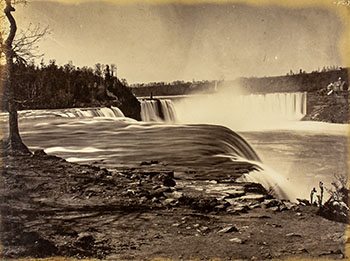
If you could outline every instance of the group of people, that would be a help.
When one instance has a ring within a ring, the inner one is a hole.
[[[327,87],[327,95],[331,95],[332,93],[335,94],[339,92],[340,91],[346,90],[345,89],[345,80],[344,82],[340,76],[337,81],[330,83]]]

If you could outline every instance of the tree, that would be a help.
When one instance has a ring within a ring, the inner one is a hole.
[[[35,27],[34,30],[30,29],[22,33],[19,39],[15,40],[15,38],[17,31],[17,26],[16,21],[12,14],[16,10],[12,5],[11,0],[5,0],[5,6],[4,13],[9,23],[9,31],[6,39],[3,43],[3,32],[0,33],[1,52],[4,53],[6,61],[6,65],[4,73],[4,106],[9,114],[9,135],[7,144],[9,153],[14,154],[30,154],[30,152],[26,145],[23,143],[19,133],[18,122],[17,103],[15,99],[15,95],[13,83],[13,72],[14,62],[21,63],[26,63],[26,59],[32,58],[36,56],[34,52],[37,48],[36,43],[48,32],[48,28],[41,31],[39,27]],[[14,3],[24,2],[26,1],[14,1]]]

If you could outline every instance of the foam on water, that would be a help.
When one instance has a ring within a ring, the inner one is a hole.
[[[218,124],[226,126],[235,131],[261,130],[268,129],[277,129],[289,123],[299,121],[306,113],[306,93],[297,92],[295,93],[278,93],[246,95],[235,94],[224,92],[221,92],[206,96],[202,95],[194,96],[175,101],[175,105],[179,122],[186,123],[203,123]]]
[[[176,113],[174,105],[172,101],[168,99],[155,99],[153,100],[142,100],[141,103],[141,117],[142,121],[149,122],[161,122],[174,123],[176,120]]]
[[[74,149],[62,147],[52,147],[45,149],[46,154],[47,153],[64,152],[73,152],[86,153],[97,152],[102,151],[102,150],[92,147],[85,147],[77,149]]]
[[[286,176],[280,174],[287,168],[285,164],[280,173],[262,164],[256,152],[246,140],[231,130],[246,130],[253,140],[271,145],[271,149],[266,150],[275,156],[290,157],[290,165],[303,161],[306,156],[316,163],[309,163],[313,166],[320,165],[323,169],[315,167],[306,169],[311,172],[315,169],[314,178],[319,170],[324,172],[332,168],[329,157],[325,160],[325,155],[303,155],[298,152],[303,145],[296,147],[300,135],[307,141],[318,142],[310,138],[305,139],[305,135],[318,135],[327,142],[337,140],[339,135],[344,136],[348,135],[349,125],[298,121],[306,111],[305,93],[294,93],[290,94],[234,98],[220,94],[198,97],[187,97],[175,103],[158,101],[162,109],[163,119],[169,122],[138,122],[121,116],[116,108],[105,108],[33,111],[21,112],[21,132],[26,143],[33,148],[43,148],[49,153],[54,153],[74,162],[92,162],[101,159],[107,167],[124,166],[138,166],[142,161],[153,160],[164,162],[171,168],[182,171],[193,170],[207,177],[241,176],[238,180],[261,183],[268,191],[271,187],[277,197],[295,200],[296,187],[299,191],[304,184],[291,183]],[[243,163],[249,166],[255,166],[257,170],[242,176],[232,170]],[[159,108],[152,100],[147,106],[152,106],[150,113],[159,119],[156,113]],[[178,113],[180,124],[172,124],[169,119],[176,114],[175,109]],[[284,130],[282,133],[263,134],[270,130]],[[305,169],[292,168],[293,175]],[[332,162],[338,162],[332,154]],[[274,142],[277,136],[282,141]],[[338,145],[336,153],[342,150]],[[213,124],[227,125],[229,128]],[[292,141],[290,133],[295,136]],[[330,133],[336,137],[329,138]],[[57,140],[61,145],[57,147]],[[302,173],[308,177],[308,173]]]
[[[246,174],[244,174],[236,180],[239,182],[252,182],[261,184],[264,188],[277,198],[282,199],[286,199],[295,202],[298,195],[298,189],[297,184],[293,184],[284,176],[274,170],[268,166],[257,163],[258,166],[262,169],[258,171],[252,171]]]

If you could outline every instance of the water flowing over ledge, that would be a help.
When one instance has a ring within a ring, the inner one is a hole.
[[[171,100],[167,99],[153,99],[151,100],[142,100],[141,103],[141,117],[142,121],[149,122],[164,122],[173,123],[177,121],[176,112],[174,104]]]
[[[243,121],[257,124],[253,117],[260,117],[270,115],[272,120],[280,123],[280,118],[274,116],[278,114],[295,120],[284,121],[276,130],[285,131],[289,137],[291,130],[304,134],[334,135],[344,135],[344,126],[332,125],[324,123],[310,123],[296,121],[306,110],[305,93],[290,93],[288,94],[275,94],[238,97],[229,103],[232,107],[226,108],[214,114],[204,110],[203,105],[211,111],[216,111],[215,102],[224,104],[227,97],[215,96],[224,100],[218,100],[208,97],[188,97],[183,99],[147,100],[143,102],[143,109],[144,119],[149,122],[140,122],[124,117],[123,113],[116,107],[106,108],[87,108],[56,110],[37,110],[20,112],[21,132],[26,143],[33,149],[45,148],[48,153],[52,153],[74,162],[87,163],[96,162],[109,168],[128,166],[138,167],[140,162],[156,160],[174,169],[190,173],[195,172],[193,179],[224,179],[228,177],[235,179],[241,177],[241,181],[253,181],[262,184],[268,191],[272,186],[279,197],[291,198],[292,186],[283,176],[260,162],[260,158],[250,144],[256,144],[255,138],[260,141],[265,140],[264,134],[258,125],[253,128],[253,134],[244,134],[244,138],[232,131],[240,128],[234,127],[242,122],[236,120],[237,114],[244,114],[255,104],[264,111],[259,115],[251,115]],[[198,124],[180,124],[184,119],[183,111],[191,122],[215,123],[214,119],[230,128],[218,125]],[[266,143],[273,142],[276,134],[268,136]],[[235,106],[242,107],[241,110],[232,110]],[[326,137],[336,141],[341,138]],[[247,143],[245,137],[253,137]],[[283,114],[277,111],[283,107]],[[233,125],[225,124],[226,119]],[[202,109],[201,114],[193,118]],[[342,150],[342,146],[338,146],[337,150]],[[290,151],[291,155],[299,151]],[[273,147],[272,151],[280,149]],[[270,123],[267,118],[262,119]],[[277,104],[273,107],[270,103]],[[305,192],[310,189],[305,187]],[[270,124],[270,128],[276,127]]]
[[[27,119],[30,118],[48,118],[53,117],[76,118],[86,118],[101,117],[114,118],[125,117],[122,111],[117,107],[112,106],[109,108],[105,107],[83,108],[58,109],[44,110],[28,110],[18,111],[20,119],[23,118]],[[0,118],[6,121],[8,117],[8,113],[1,113]]]
[[[298,121],[306,115],[307,109],[306,93],[297,92],[295,93],[275,93],[247,95],[228,95],[224,93],[217,93],[209,95],[192,95],[179,97],[175,96],[158,99],[143,99],[141,102],[141,117],[143,121],[167,122],[208,123],[222,124],[224,121],[229,119],[231,123],[244,121],[255,122],[262,119],[268,122],[275,121]]]

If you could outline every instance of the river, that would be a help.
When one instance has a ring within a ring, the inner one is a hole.
[[[185,107],[180,100],[175,103],[177,123],[139,122],[123,117],[117,112],[111,113],[108,109],[101,113],[96,113],[96,109],[91,109],[94,113],[73,114],[69,115],[60,111],[32,111],[21,113],[20,122],[20,129],[23,140],[32,150],[43,149],[48,153],[63,157],[69,161],[81,163],[93,163],[110,168],[140,168],[143,162],[156,162],[159,167],[187,173],[195,178],[222,179],[231,177],[237,178],[246,173],[252,173],[259,178],[271,179],[283,177],[288,182],[285,188],[291,190],[299,198],[308,198],[312,187],[318,188],[319,181],[324,182],[326,187],[330,189],[335,174],[348,175],[347,148],[348,125],[313,122],[303,122],[288,117],[288,121],[268,121],[261,121],[250,119],[254,124],[241,124],[236,116],[227,112],[221,112],[206,100],[202,108],[200,102],[194,103],[197,108],[189,110],[187,106],[191,103],[187,98]],[[201,111],[205,113],[204,107],[217,112],[196,117]],[[254,112],[255,119],[262,117]],[[302,110],[298,111],[299,118]]]

